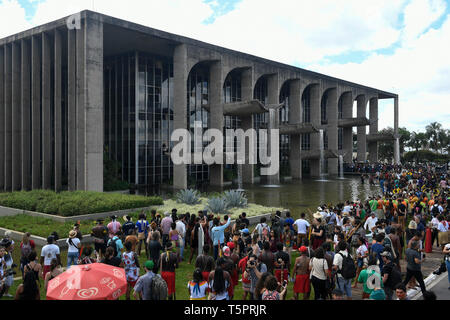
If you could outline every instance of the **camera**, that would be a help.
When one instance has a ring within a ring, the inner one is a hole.
[[[286,280],[284,280],[282,286],[285,287],[287,286],[288,281]]]
[[[256,262],[255,261],[251,261],[248,263],[252,266],[255,266]]]

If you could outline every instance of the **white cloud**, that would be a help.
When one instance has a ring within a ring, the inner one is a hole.
[[[17,0],[4,0],[0,2],[0,39],[17,33],[32,27],[32,25],[26,20],[25,15],[26,17],[25,11],[20,5]]]

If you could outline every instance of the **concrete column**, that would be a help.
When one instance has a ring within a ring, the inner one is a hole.
[[[361,126],[357,127],[357,161],[360,162],[365,162],[366,160],[367,147],[366,138],[366,127],[364,126]],[[362,117],[366,117],[367,100],[365,95],[359,95],[357,98],[357,116],[358,118]]]
[[[337,88],[332,89],[328,90],[328,96],[326,108],[327,110],[327,117],[328,123],[327,122],[328,145],[329,150],[338,151],[338,103]],[[328,158],[328,175],[338,175],[338,158]]]
[[[317,84],[310,86],[311,116],[311,123],[317,127],[321,126],[321,113],[320,115],[322,93],[321,86]],[[320,159],[311,159],[310,161],[311,177],[320,177]],[[319,150],[320,146],[320,133],[311,133],[311,150]]]
[[[243,101],[248,101],[253,99],[253,69],[249,68],[250,69],[246,69],[242,72],[241,85],[241,92]],[[254,165],[249,163],[249,154],[250,146],[247,141],[245,146],[246,154],[245,163],[242,167],[243,183],[248,184],[254,184]],[[241,128],[245,131],[254,128],[253,114],[245,117],[241,117]]]
[[[85,74],[86,60],[85,53],[86,45],[85,41],[86,31],[86,21],[82,20],[80,29],[76,30],[76,143],[77,147],[76,154],[76,190],[85,190],[85,171],[86,151],[85,147],[86,143],[85,129],[86,119],[85,91],[86,87],[85,80]]]
[[[54,179],[55,191],[60,191],[62,187],[61,185],[62,161],[62,107],[61,103],[62,93],[62,41],[61,32],[57,29],[55,29],[54,36],[54,104],[54,139],[55,143],[54,152]]]
[[[72,191],[76,190],[76,121],[76,51],[76,30],[67,30],[68,42],[68,77],[67,81],[68,85],[68,99],[67,103],[68,117],[68,190]]]
[[[280,93],[279,74],[268,76],[268,105],[275,105],[279,104],[279,91]],[[270,146],[271,136],[271,129],[279,129],[279,111],[277,110],[274,112],[269,112],[268,117],[268,128],[269,130],[267,135],[268,141],[268,147],[267,145],[269,155],[272,157],[273,154],[277,154],[279,160],[279,148],[276,150],[272,150]],[[276,174],[273,175],[261,176],[262,181],[266,181],[267,184],[276,185],[280,183],[280,174],[279,169]],[[271,120],[271,113],[274,118]]]
[[[91,20],[87,19],[85,27],[85,57],[84,78],[83,82],[85,86],[84,96],[85,100],[84,105],[86,122],[85,125],[85,167],[84,180],[85,190],[90,191],[98,191],[103,192],[103,147],[104,143],[103,134],[104,136],[103,123],[104,119],[103,114],[104,99],[103,68],[103,23],[96,20]]]
[[[210,116],[210,128],[218,129],[223,133],[224,122],[223,109],[223,86],[224,78],[222,68],[222,64],[220,61],[212,64],[210,68],[210,84],[209,88]],[[214,164],[210,166],[210,186],[223,186],[223,164]]]
[[[301,80],[294,80],[290,82],[289,110],[289,124],[298,124],[302,122],[301,111]],[[302,170],[301,147],[301,134],[290,135],[290,153],[289,158],[291,175],[293,179],[302,179]]]
[[[5,54],[4,52],[5,60],[5,84],[4,88],[5,110],[5,119],[4,125],[5,129],[5,191],[12,191],[12,50],[11,45],[5,45]]]
[[[52,100],[51,93],[51,52],[52,48],[50,36],[45,31],[42,35],[42,183],[43,189],[51,189],[52,181],[52,143],[51,120],[51,104]]]
[[[21,49],[20,42],[12,42],[12,190],[16,191],[21,189],[21,114],[22,116],[21,109]]]
[[[376,134],[378,131],[378,98],[374,98],[370,99],[369,109],[370,121],[369,134]],[[378,144],[375,140],[375,142],[370,142],[368,146],[369,148],[369,159],[371,163],[376,163],[378,160]]]
[[[343,130],[343,149],[345,153],[344,160],[345,163],[351,163],[353,159],[353,131],[352,127],[344,127]],[[345,92],[342,96],[343,117],[344,119],[348,118],[352,118],[353,106],[353,98],[351,92]]]
[[[399,135],[398,137],[399,131],[399,101],[397,96],[395,99],[394,97],[394,133],[396,140],[395,139],[394,152],[394,160],[395,164],[400,164],[400,150]]]
[[[41,114],[41,60],[42,52],[40,39],[36,36],[32,36],[32,57],[31,70],[32,84],[31,88],[32,92],[31,101],[32,123],[32,141],[31,145],[32,159],[31,163],[32,169],[32,189],[41,189],[41,124],[40,120]]]
[[[22,40],[22,52],[21,75],[22,88],[21,97],[22,119],[21,128],[22,126],[22,182],[21,182],[23,190],[31,190],[31,122],[30,124],[31,106],[31,50],[29,40]]]
[[[174,114],[173,129],[188,129],[187,116],[187,80],[188,76],[187,63],[187,50],[186,45],[183,44],[176,47],[174,51]],[[174,163],[173,170],[173,185],[174,189],[187,189],[187,168],[185,164],[175,165]]]
[[[5,162],[5,101],[4,97],[5,75],[5,57],[4,53],[5,47],[0,47],[0,191],[4,191],[5,181],[5,166],[4,168]]]

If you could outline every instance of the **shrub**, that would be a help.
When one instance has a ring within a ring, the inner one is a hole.
[[[134,195],[110,194],[98,192],[86,191],[65,192],[57,193],[52,191],[38,190],[27,192],[17,192],[0,194],[0,205],[2,206],[31,211],[35,211],[55,215],[70,216],[94,213],[146,207],[163,204],[162,198],[158,197],[147,197]]]
[[[196,190],[190,189],[186,189],[184,190],[180,190],[175,196],[177,203],[183,203],[191,205],[194,205],[200,203],[200,193]]]
[[[247,199],[242,191],[232,190],[228,190],[230,191],[225,191],[223,196],[228,208],[242,208],[247,207],[248,203]]]
[[[215,197],[209,199],[207,204],[205,208],[206,211],[216,214],[224,214],[228,213],[228,207],[226,202],[224,198]]]

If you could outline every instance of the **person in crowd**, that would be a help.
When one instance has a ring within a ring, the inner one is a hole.
[[[179,242],[180,256],[180,261],[183,261],[184,257],[184,253],[186,234],[186,220],[185,222],[186,216],[182,214],[176,222],[176,229],[178,233],[179,237],[178,244]]]
[[[149,223],[146,219],[146,216],[144,212],[139,213],[138,221],[137,221],[135,226],[137,233],[138,240],[139,242],[137,248],[137,253],[139,257],[142,249],[142,245],[144,245],[144,249],[146,253],[147,259],[149,259],[148,247],[146,242],[147,236],[148,238],[149,227]]]
[[[308,256],[308,251],[307,247],[303,246],[299,248],[300,253],[300,257],[296,258],[294,266],[293,278],[295,282],[293,290],[294,294],[293,300],[298,300],[298,296],[301,292],[303,295],[303,300],[309,300],[310,292],[310,273],[309,271],[310,259]]]
[[[15,298],[15,300],[40,300],[40,290],[38,284],[38,280],[33,272],[29,272],[24,274],[24,279],[23,283],[19,285],[16,291]]]
[[[283,283],[284,280],[288,280],[289,279],[290,269],[291,268],[290,257],[288,253],[283,250],[284,246],[280,241],[278,244],[277,242],[277,252],[275,255],[275,259],[274,263],[275,267],[275,272],[274,274],[278,282]]]
[[[137,255],[138,253],[136,249],[137,249],[139,242],[139,240],[136,234],[136,230],[137,229],[133,228],[127,231],[128,235],[125,236],[124,243],[126,242],[130,242],[132,245],[132,251],[136,252]],[[134,227],[134,224],[133,225]]]
[[[197,267],[194,271],[193,276],[193,280],[189,281],[187,286],[189,295],[190,296],[190,300],[206,300],[208,295],[209,287],[208,281],[204,280],[202,273],[202,271],[198,268]]]
[[[122,258],[122,251],[124,247],[121,238],[120,240],[121,232],[119,230],[115,236],[108,240],[107,245],[109,247],[111,247],[116,250],[115,251],[116,255],[118,258]]]
[[[118,231],[122,231],[122,227],[120,223],[120,222],[117,221],[117,216],[113,215],[110,217],[111,221],[107,226],[109,237],[111,239],[116,235]]]
[[[307,239],[307,237],[310,225],[308,221],[305,219],[306,215],[305,213],[301,213],[301,218],[296,220],[294,223],[294,228],[296,228],[297,232],[297,247],[299,248],[303,245],[303,241]]]
[[[266,290],[265,285],[267,279],[272,276],[272,274],[268,272],[264,272],[258,280],[257,280],[254,292],[254,300],[260,301],[262,300],[262,296],[265,290]]]
[[[91,246],[85,246],[80,252],[80,258],[78,262],[78,264],[82,265],[96,263],[97,261],[97,259],[96,258],[92,256],[93,250]]]
[[[257,257],[253,254],[254,253],[250,254],[248,259],[246,268],[244,272],[244,277],[248,279],[250,279],[251,283],[250,284],[250,300],[256,300],[255,291],[257,281],[260,279],[262,274],[266,272],[267,272],[267,266],[263,263],[258,261]]]
[[[449,285],[448,289],[450,290],[450,254],[450,242],[449,242],[445,244],[443,250],[443,254],[445,254],[444,258],[448,274],[448,279]]]
[[[364,238],[360,237],[359,236],[358,243],[358,247],[356,251],[357,263],[356,279],[358,279],[359,275],[361,271],[362,270],[367,267],[368,263],[368,258],[369,252]],[[355,281],[355,282],[352,288],[356,288],[357,286],[358,281]]]
[[[116,256],[115,253],[114,249],[112,247],[108,247],[106,250],[104,257],[101,261],[101,263],[117,267],[124,267],[122,259]]]
[[[329,268],[328,263],[324,256],[324,250],[321,246],[315,251],[313,259],[312,257],[309,264],[310,278],[313,286],[315,295],[315,300],[325,300],[327,296],[327,290],[326,283],[328,276],[329,272]]]
[[[224,225],[220,225],[220,219],[218,218],[214,218],[213,222],[214,226],[211,230],[211,239],[213,246],[213,252],[214,260],[217,260],[219,253],[220,248],[224,248],[222,247],[226,244],[224,233],[225,229],[229,226],[231,222],[231,218],[229,216],[227,220],[227,221]]]
[[[61,268],[59,267],[61,266],[57,259],[52,259],[50,263],[50,267],[47,273],[45,274],[44,279],[44,287],[47,292],[48,287],[48,283],[53,279],[59,275],[63,272]]]
[[[229,300],[228,288],[231,284],[231,278],[230,274],[219,266],[217,266],[215,270],[211,271],[209,278],[209,287],[211,291],[209,299],[212,300]]]
[[[273,274],[275,266],[275,256],[271,251],[269,242],[263,242],[263,249],[261,253],[258,258],[261,262],[265,264],[267,268],[267,272]]]
[[[123,254],[122,259],[124,266],[127,282],[126,300],[130,300],[131,289],[134,287],[139,277],[139,272],[140,266],[138,257],[132,249],[132,242],[125,242],[124,246],[126,251]]]
[[[41,251],[41,255],[40,264],[43,265],[43,278],[45,279],[48,272],[52,271],[52,262],[55,258],[58,266],[62,266],[60,255],[60,248],[55,244],[55,240],[54,236],[49,236],[47,239],[47,245],[44,246]]]
[[[42,265],[38,262],[37,255],[36,251],[32,251],[28,256],[28,260],[29,260],[28,264],[24,266],[24,275],[29,272],[33,272],[38,285],[40,285],[39,279],[42,274]]]
[[[383,269],[381,270],[381,274],[386,300],[392,300],[393,294],[397,285],[402,282],[401,274],[399,270],[393,260],[391,253],[385,250],[381,255],[383,260]]]
[[[406,287],[403,283],[399,283],[395,288],[395,292],[397,297],[397,300],[409,300],[408,296],[407,295],[407,291]]]
[[[159,260],[161,252],[164,249],[160,241],[160,233],[158,232],[154,232],[151,239],[148,244],[148,251],[150,256],[150,260],[153,261],[153,262],[155,266],[159,266],[160,265]]]
[[[133,222],[133,218],[128,215],[127,215],[123,217],[125,221],[123,225],[122,226],[122,230],[125,237],[132,234],[132,232],[136,229],[136,225]]]
[[[77,265],[77,262],[80,256],[81,241],[75,236],[77,236],[77,232],[75,230],[71,230],[69,233],[69,237],[66,241],[68,247],[67,260],[67,269],[68,269],[73,265]]]
[[[266,301],[269,300],[284,300],[287,290],[287,283],[286,283],[280,287],[275,277],[271,275],[269,275],[265,281],[264,285],[265,289],[262,294],[262,300]],[[281,292],[278,290],[281,289]]]
[[[162,244],[164,248],[169,240],[170,242],[170,237],[169,235],[171,228],[172,223],[174,222],[169,212],[164,212],[164,217],[161,222],[162,236]]]
[[[371,294],[374,289],[374,286],[382,289],[383,285],[381,277],[380,269],[377,264],[377,259],[373,253],[368,256],[368,267],[360,272],[360,273],[356,281],[363,284],[363,288],[362,299],[369,299]],[[378,284],[378,286],[375,285]]]
[[[402,284],[406,285],[413,276],[418,282],[421,288],[422,294],[426,291],[426,287],[423,279],[423,275],[421,271],[421,265],[423,260],[419,251],[419,241],[412,241],[410,247],[406,250],[407,270],[406,277]]]
[[[151,300],[152,291],[152,281],[155,276],[153,270],[155,266],[154,262],[151,260],[147,260],[144,265],[145,274],[139,277],[134,287],[133,293],[133,297],[137,300]]]
[[[22,277],[24,277],[24,268],[30,261],[29,256],[32,251],[35,251],[35,243],[31,238],[30,240],[31,235],[28,231],[27,233],[24,233],[21,244],[20,245],[21,254],[20,263],[20,269],[22,273]]]
[[[351,284],[353,278],[348,278],[343,275],[344,271],[344,259],[348,257],[352,258],[351,257],[347,249],[347,243],[344,241],[340,241],[336,249],[337,252],[334,258],[333,263],[333,269],[337,276],[337,287],[343,291],[346,295],[348,300],[352,300],[352,291]]]
[[[107,247],[107,243],[109,239],[109,235],[108,237],[109,232],[107,228],[103,225],[103,221],[102,219],[98,219],[97,221],[97,225],[93,228],[91,232],[91,236],[93,237],[95,250],[97,256],[97,260],[101,260],[103,257],[105,253]]]
[[[175,278],[176,280],[175,273],[177,267],[178,269],[178,257],[176,253],[172,252],[172,242],[168,241],[165,248],[165,252],[162,253],[160,257],[160,264],[161,276],[167,284],[168,288],[168,300],[176,300],[175,283]]]

